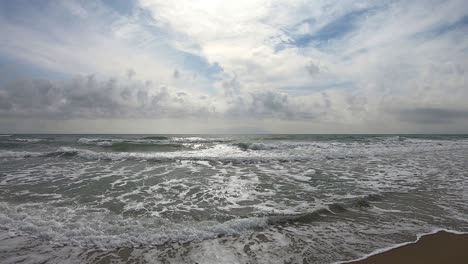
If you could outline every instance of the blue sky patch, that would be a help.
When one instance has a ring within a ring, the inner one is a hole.
[[[134,10],[136,7],[136,1],[126,0],[113,0],[109,1],[102,1],[102,3],[110,7],[115,11],[121,15],[127,16],[132,14]]]
[[[315,33],[310,35],[305,35],[298,37],[295,41],[295,45],[301,47],[306,46],[312,42],[319,42],[317,43],[325,42],[344,37],[355,29],[356,25],[360,18],[361,18],[369,12],[368,8],[361,10],[353,11],[344,15],[329,23],[323,27]]]

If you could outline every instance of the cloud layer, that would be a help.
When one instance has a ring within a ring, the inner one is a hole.
[[[230,2],[209,0],[172,2],[155,0],[141,0],[132,4],[80,1],[40,2],[5,1],[0,4],[0,32],[4,37],[0,39],[0,120],[9,124],[32,118],[47,120],[118,119],[170,119],[174,122],[196,118],[213,121],[213,128],[226,121],[232,127],[259,126],[260,131],[310,133],[389,132],[468,132],[468,82],[468,4],[462,0],[438,1],[311,1],[298,0],[284,1],[263,0]]]

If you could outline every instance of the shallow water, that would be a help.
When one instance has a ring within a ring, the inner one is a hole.
[[[0,137],[0,253],[3,263],[80,263],[84,262],[187,263],[327,263],[356,258],[380,248],[414,239],[417,234],[440,228],[468,231],[468,136],[453,135],[185,135],[6,135]]]

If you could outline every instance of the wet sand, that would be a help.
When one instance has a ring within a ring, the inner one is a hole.
[[[374,255],[372,255],[364,259],[355,261],[347,262],[345,263],[360,264],[392,264],[396,263],[403,264],[417,264],[421,263],[428,264],[442,264],[446,263],[455,264],[464,264],[468,263],[468,234],[455,234],[444,231],[440,231],[436,233],[422,236],[417,242],[408,244]]]

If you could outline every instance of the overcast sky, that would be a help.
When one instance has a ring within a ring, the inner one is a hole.
[[[0,5],[0,133],[323,133],[468,133],[468,0],[359,1],[327,0],[238,0],[232,1],[198,0],[181,0],[43,1],[1,0]]]

